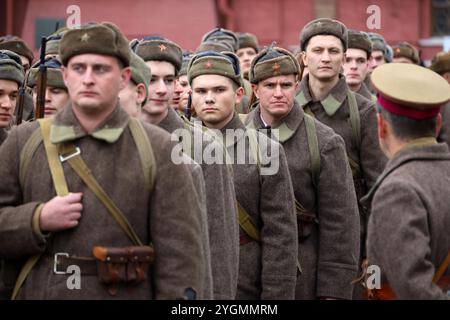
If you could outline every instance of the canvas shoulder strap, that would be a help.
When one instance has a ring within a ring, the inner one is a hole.
[[[360,149],[361,143],[361,130],[360,117],[357,103],[355,94],[350,90],[348,90],[347,95],[349,103],[350,122],[351,122],[352,129],[354,142],[357,147],[358,151]]]
[[[156,162],[154,156],[153,150],[145,130],[139,120],[131,118],[129,124],[131,133],[136,144],[144,174],[145,184],[148,192],[152,192],[156,174]],[[20,162],[19,177],[21,186],[24,187],[26,174],[33,156],[39,146],[43,142],[42,129],[42,125],[47,126],[50,120],[46,118],[39,120],[41,129],[35,130],[23,147],[20,156]],[[44,130],[50,130],[51,122],[49,127]]]
[[[312,179],[313,183],[316,188],[318,187],[318,183],[320,171],[321,162],[320,161],[320,154],[317,135],[316,128],[313,117],[305,113],[304,112],[304,117],[307,136],[309,150],[311,163],[311,171]]]
[[[358,108],[355,94],[350,90],[348,90],[347,95],[349,103],[350,120],[352,128],[352,134],[355,146],[359,151],[361,147],[361,130],[360,117]],[[357,178],[361,176],[361,170],[359,161],[352,158],[348,156],[349,163],[351,168],[353,177]]]
[[[438,283],[441,278],[444,274],[450,263],[450,250],[443,262],[438,269],[433,278],[433,283]]]
[[[241,205],[238,201],[236,201],[238,210],[239,218],[239,223],[240,227],[244,230],[246,234],[254,240],[258,242],[261,241],[260,232],[253,223],[249,215],[246,211]]]
[[[40,139],[37,138],[37,132],[41,132],[40,136],[43,138],[45,150],[46,150],[48,161],[55,189],[58,196],[64,196],[68,194],[68,189],[61,163],[58,157],[58,152],[56,146],[51,143],[49,139],[52,121],[52,118],[47,118],[43,119],[38,119],[41,130],[37,130],[30,138],[24,148],[21,155],[24,154],[25,161],[29,162],[36,149],[39,144]],[[28,275],[41,257],[41,253],[30,257],[22,267],[15,284],[12,296],[12,300],[15,300],[19,291],[26,279]],[[22,170],[20,176],[25,175]],[[21,158],[21,170],[23,164]]]
[[[142,124],[139,120],[134,118],[130,118],[129,126],[131,133],[133,137],[138,150],[144,175],[145,183],[148,193],[152,193],[156,174],[156,162],[153,151],[152,147],[147,134]]]

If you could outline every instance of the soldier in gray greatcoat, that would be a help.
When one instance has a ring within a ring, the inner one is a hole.
[[[295,100],[299,70],[298,62],[292,54],[281,48],[270,48],[260,52],[253,62],[250,72],[250,79],[254,87],[254,94],[259,98],[259,105],[248,115],[247,126],[251,128],[272,130],[285,150],[293,185],[297,211],[299,251],[299,261],[303,271],[297,276],[296,287],[296,299],[352,299],[352,280],[356,275],[358,262],[359,242],[359,221],[356,198],[349,165],[346,159],[344,140],[327,126],[307,115]]]
[[[450,271],[448,267],[450,260],[450,202],[447,193],[450,188],[450,153],[447,144],[436,142],[436,135],[441,125],[440,107],[450,100],[450,85],[440,76],[425,68],[416,65],[392,63],[378,67],[372,74],[372,81],[379,94],[377,103],[378,135],[382,150],[390,160],[376,184],[365,200],[371,205],[372,211],[368,226],[367,255],[369,265],[378,266],[381,273],[381,288],[376,288],[370,292],[375,298],[422,299],[449,299]]]
[[[293,299],[295,295],[295,281],[297,269],[297,229],[294,210],[293,192],[285,154],[280,145],[262,134],[254,131],[252,137],[235,112],[234,106],[243,96],[243,91],[238,57],[231,53],[223,54],[209,51],[200,53],[192,58],[188,68],[188,78],[193,91],[192,99],[199,118],[207,128],[218,130],[217,134],[222,138],[232,164],[237,203],[239,208],[240,239],[239,271],[237,299]],[[252,227],[247,226],[251,222]]]

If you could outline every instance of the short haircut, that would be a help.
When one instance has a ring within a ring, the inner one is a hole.
[[[384,109],[377,104],[377,110],[391,125],[394,135],[398,138],[402,140],[410,140],[425,137],[436,137],[437,116],[429,119],[418,120],[405,117],[394,114]]]

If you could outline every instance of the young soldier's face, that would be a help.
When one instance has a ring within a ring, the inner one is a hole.
[[[174,108],[176,110],[178,109],[179,101],[180,103],[181,96],[183,92],[183,88],[181,86],[179,82],[179,78],[174,81],[174,90],[170,103],[170,107]]]
[[[67,90],[57,87],[49,86],[46,88],[45,99],[45,106],[44,113],[46,118],[54,114],[60,110],[66,105],[67,105],[70,99]],[[37,95],[36,86],[33,90],[33,95],[34,103],[36,104]]]
[[[293,108],[298,83],[294,74],[289,75],[284,75],[272,77],[261,81],[256,85],[253,88],[255,96],[259,99],[262,114],[265,119],[280,119],[287,115]],[[264,115],[268,115],[268,117],[264,117]]]
[[[62,67],[63,77],[71,99],[73,106],[82,111],[90,114],[102,112],[106,109],[114,109],[117,103],[119,91],[125,87],[128,83],[131,75],[130,67],[122,69],[117,58],[115,57],[96,54],[82,54],[72,57],[69,61],[67,67]]]
[[[201,75],[194,78],[192,85],[192,101],[196,111],[197,115],[207,127],[218,129],[223,128],[233,118],[235,105],[240,102],[244,93],[242,87],[235,89],[232,80],[226,77],[218,75]]]
[[[256,52],[254,48],[247,47],[249,48],[243,48],[236,51],[236,54],[239,58],[241,68],[243,73],[248,73],[250,69],[251,65],[251,64],[257,53]]]
[[[190,93],[191,88],[188,80],[187,75],[181,75],[178,80],[178,84],[180,88],[182,91],[180,95],[180,99],[178,105],[178,110],[184,112],[185,109],[188,103],[189,91]]]
[[[349,48],[346,53],[346,60],[343,67],[344,69],[344,74],[346,78],[346,82],[351,86],[355,86],[360,85],[364,80],[367,74],[368,70],[368,64],[367,55],[366,51],[359,49]]]
[[[307,44],[306,53],[303,57],[304,63],[308,68],[310,76],[312,76],[318,80],[326,82],[331,81],[337,78],[344,62],[345,56],[342,43],[340,39],[334,36],[328,35],[318,35],[312,37]]]
[[[369,73],[370,73],[377,67],[385,63],[386,63],[383,52],[379,50],[376,50],[372,52],[371,57],[369,61]]]
[[[8,126],[12,118],[16,105],[18,94],[18,85],[15,81],[0,79],[0,128],[4,128]]]
[[[152,75],[149,87],[149,98],[146,104],[143,108],[144,111],[152,115],[159,115],[166,111],[168,108],[174,92],[175,84],[175,69],[174,65],[166,61],[146,61],[147,67],[148,65],[151,70]]]

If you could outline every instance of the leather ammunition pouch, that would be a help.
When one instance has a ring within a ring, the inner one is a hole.
[[[137,285],[147,280],[149,268],[155,259],[155,255],[153,247],[149,246],[112,247],[104,247],[96,246],[93,250],[93,254],[96,260],[98,277],[100,282],[108,286],[108,291],[111,295],[115,295],[117,292],[117,284]]]

